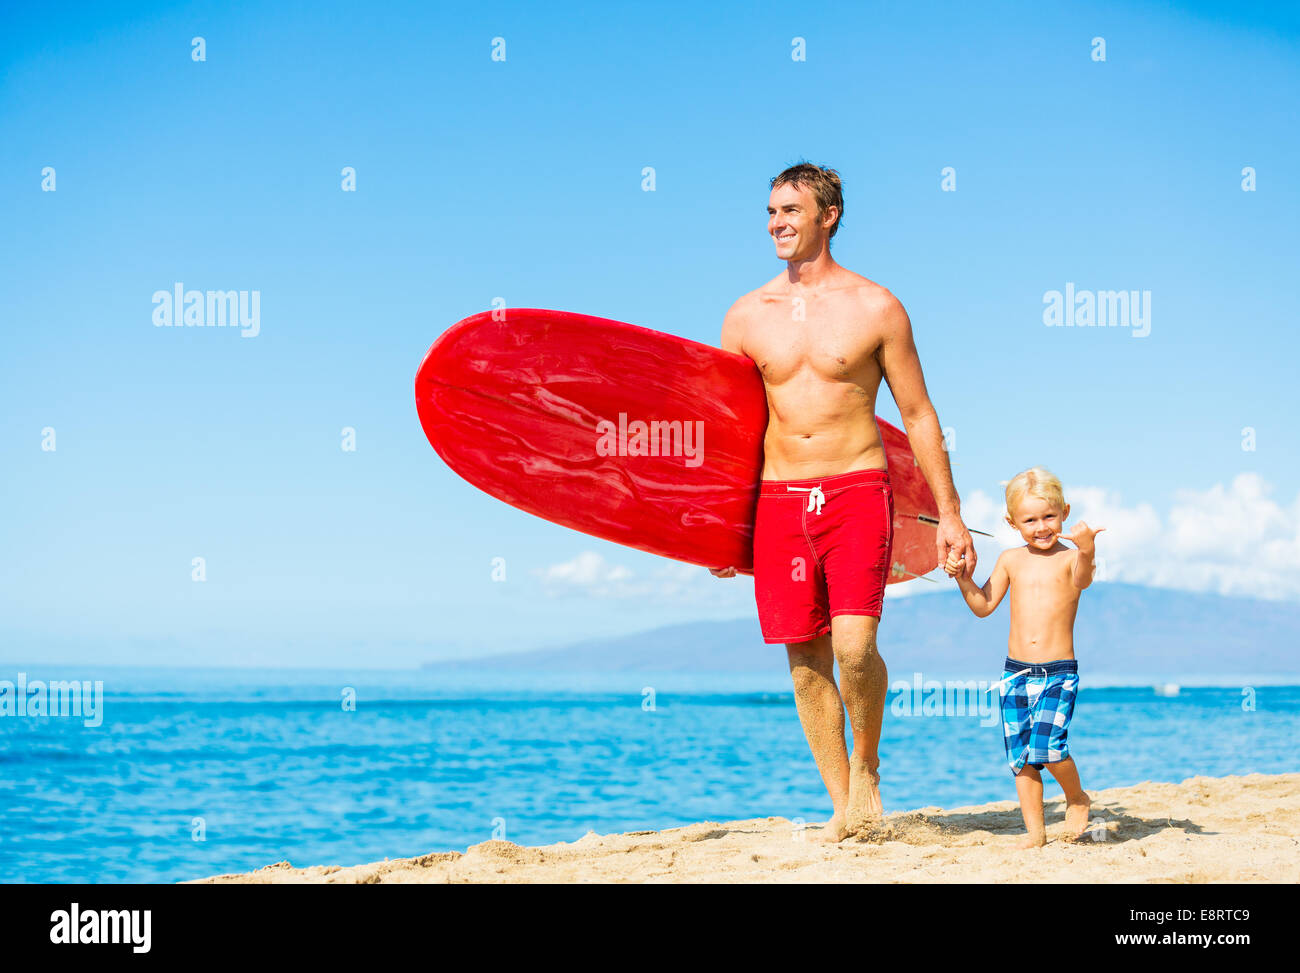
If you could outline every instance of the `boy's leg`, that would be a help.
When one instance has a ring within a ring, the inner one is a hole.
[[[1027,834],[1018,847],[1025,848],[1040,847],[1046,843],[1042,801],[1043,791],[1041,773],[1032,766],[1027,763],[1016,775],[1016,786]]]
[[[1066,818],[1066,838],[1071,840],[1080,837],[1087,829],[1091,800],[1082,788],[1076,765],[1071,757],[1067,757],[1063,760],[1046,764],[1047,768],[1062,788],[1067,801]]]

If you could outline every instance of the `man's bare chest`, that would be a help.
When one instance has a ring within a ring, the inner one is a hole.
[[[857,308],[826,306],[792,306],[787,302],[767,302],[751,320],[745,336],[745,351],[757,364],[769,384],[779,384],[802,372],[811,372],[826,379],[864,382],[879,376],[876,354],[879,344],[878,332]]]

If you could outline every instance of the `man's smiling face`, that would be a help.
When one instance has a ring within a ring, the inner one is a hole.
[[[768,209],[769,217],[768,230],[776,245],[777,256],[784,260],[797,260],[810,258],[820,251],[827,229],[822,227],[816,200],[810,189],[792,184],[785,184],[774,189],[770,194]]]

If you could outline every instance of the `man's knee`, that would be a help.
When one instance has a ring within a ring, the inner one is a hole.
[[[790,671],[797,684],[801,681],[814,681],[825,676],[832,669],[834,657],[830,639],[824,636],[799,643],[790,643],[786,646]]]
[[[883,662],[879,653],[876,628],[872,626],[836,634],[833,639],[834,655],[842,671],[866,671],[874,669]]]

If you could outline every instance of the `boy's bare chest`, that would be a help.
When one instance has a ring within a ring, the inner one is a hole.
[[[1079,593],[1070,576],[1070,554],[1068,552],[1050,558],[1027,556],[1021,558],[1010,573],[1011,595],[1023,605],[1027,603],[1045,608],[1066,606],[1077,602]]]

